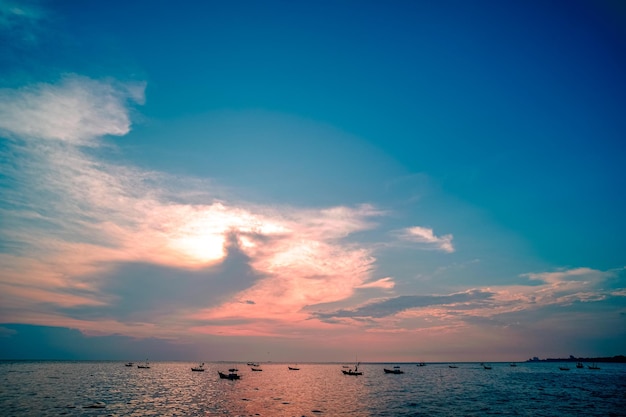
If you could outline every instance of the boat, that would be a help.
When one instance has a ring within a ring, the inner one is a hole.
[[[576,367],[576,368],[580,369],[585,367],[584,366],[582,362],[577,362]]]
[[[124,365],[127,367],[131,367],[135,364],[132,362],[128,362]]]
[[[486,370],[491,370],[492,368],[493,367],[489,365],[483,364],[483,368]]]
[[[255,367],[251,367],[251,371],[257,371],[255,372],[263,371],[263,369]]]
[[[454,368],[452,369],[457,368],[459,367],[455,364],[451,364],[447,366],[449,366],[449,368]]]
[[[422,367],[427,365],[424,363],[426,362],[420,362],[416,365]]]
[[[203,372],[205,370],[204,367],[204,362],[195,367],[193,367],[192,366],[191,371],[199,372]]]
[[[139,364],[138,363],[137,368],[144,369],[149,369],[150,367],[148,360],[146,358],[146,362],[145,360],[144,364]]]
[[[288,369],[291,370],[300,370],[300,368],[296,366],[288,366]]]
[[[518,365],[515,363],[510,363],[510,367],[515,367]]]
[[[356,376],[364,374],[360,370],[359,372],[358,367],[360,363],[357,362],[357,364],[355,364],[354,369],[347,369],[349,370],[342,369],[342,373],[345,375],[349,375]]]
[[[591,364],[593,365],[588,365],[588,369],[594,370],[598,370],[601,368],[597,366],[596,363]]]
[[[218,372],[220,379],[237,380],[241,379],[240,378],[240,376],[234,371],[229,370],[229,373],[227,374],[223,372],[219,371]]]
[[[404,372],[398,367],[394,367],[394,369],[390,369],[384,368],[384,372],[387,374],[403,374]]]
[[[559,369],[563,371],[568,371],[571,369],[567,366],[559,366]]]

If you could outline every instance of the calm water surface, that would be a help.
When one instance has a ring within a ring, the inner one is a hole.
[[[252,372],[246,364],[235,364],[243,377],[239,381],[220,380],[216,370],[226,370],[234,364],[207,364],[205,372],[190,372],[195,363],[169,362],[152,363],[150,369],[127,368],[121,362],[0,362],[0,416],[308,416],[483,416],[494,415],[517,416],[626,416],[626,364],[600,364],[601,370],[577,369],[570,363],[571,371],[560,371],[557,363],[520,363],[516,368],[505,364],[493,364],[489,371],[474,363],[460,364],[452,370],[447,364],[428,364],[420,368],[414,364],[401,364],[402,375],[385,374],[382,369],[393,365],[362,364],[363,376],[344,376],[340,364],[300,364],[300,371],[289,371],[286,364],[261,364],[262,372]]]

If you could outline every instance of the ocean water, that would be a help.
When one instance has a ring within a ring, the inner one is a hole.
[[[0,416],[272,416],[490,416],[626,416],[626,364],[599,364],[601,370],[577,369],[570,363],[570,371],[560,371],[557,363],[520,363],[515,367],[496,362],[489,371],[476,363],[460,363],[456,369],[449,368],[447,364],[428,364],[422,367],[411,364],[401,364],[404,375],[384,374],[383,367],[391,368],[393,364],[362,364],[362,376],[343,376],[341,364],[299,364],[300,371],[289,371],[286,363],[261,364],[262,372],[252,372],[246,364],[207,363],[205,372],[192,372],[190,368],[197,364],[180,362],[154,362],[149,370],[127,367],[121,362],[0,361]],[[217,372],[236,365],[242,378],[236,381],[219,379]]]

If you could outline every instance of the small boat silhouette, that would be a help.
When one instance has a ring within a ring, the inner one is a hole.
[[[360,371],[358,370],[359,362],[357,362],[354,367],[354,369],[347,369],[349,370],[342,369],[342,373],[345,375],[349,375],[356,376],[364,374]]]
[[[199,372],[203,372],[205,370],[204,367],[204,362],[195,367],[193,367],[192,366],[191,371]]]
[[[240,378],[240,377],[236,372],[236,370],[234,371],[229,370],[229,373],[227,374],[223,372],[219,371],[218,372],[220,379],[237,380],[241,379]]]
[[[394,369],[390,369],[384,368],[384,372],[387,374],[403,374],[404,372],[398,367],[394,367]]]

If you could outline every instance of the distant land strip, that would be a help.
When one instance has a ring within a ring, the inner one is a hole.
[[[589,358],[575,357],[570,354],[569,358],[554,358],[540,359],[536,357],[527,360],[526,362],[562,362],[566,361],[575,362],[586,362],[609,363],[626,363],[626,356],[622,355],[619,355],[611,357],[595,357]]]

